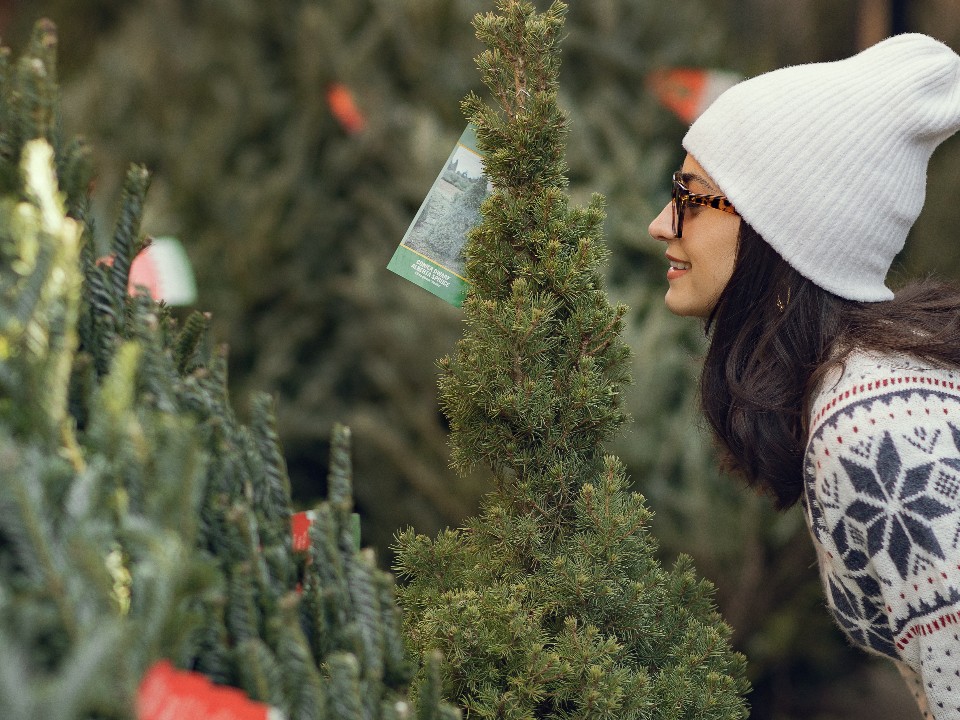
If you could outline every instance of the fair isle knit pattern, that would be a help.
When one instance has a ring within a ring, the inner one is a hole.
[[[865,649],[894,659],[907,679],[926,718],[960,718],[960,371],[933,368],[908,358],[856,351],[823,382],[811,406],[810,435],[805,458],[805,515],[815,543],[827,601],[834,618],[853,643]]]

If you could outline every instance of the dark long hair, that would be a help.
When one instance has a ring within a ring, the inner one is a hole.
[[[734,272],[706,323],[710,341],[700,381],[700,403],[729,469],[742,476],[748,484],[772,496],[777,507],[786,508],[796,503],[802,493],[802,467],[807,435],[807,413],[810,396],[826,372],[856,348],[908,354],[937,366],[960,367],[960,289],[933,280],[916,281],[897,292],[893,300],[870,304],[846,300],[824,290],[799,274],[747,223],[742,221]]]

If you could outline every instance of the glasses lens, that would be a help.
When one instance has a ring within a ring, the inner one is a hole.
[[[676,238],[681,238],[684,209],[684,202],[686,198],[686,190],[680,182],[679,173],[673,175],[672,202],[673,211],[672,216],[672,230]]]

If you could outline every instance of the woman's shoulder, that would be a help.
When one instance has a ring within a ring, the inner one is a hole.
[[[959,555],[954,543],[960,534],[960,369],[940,367],[906,356],[857,351],[849,354],[820,385],[804,460],[804,513],[816,547],[829,606],[837,621],[855,643],[882,654],[901,659],[917,669],[934,654],[951,648],[953,632],[939,634],[945,618],[955,617],[960,597]]]
[[[907,355],[886,353],[861,349],[854,349],[835,362],[825,374],[813,394],[809,406],[810,432],[811,436],[821,424],[838,413],[848,412],[853,407],[888,406],[892,403],[921,406],[921,412],[926,415],[928,401],[936,398],[960,401],[960,368],[938,366]],[[878,413],[888,419],[889,413]]]

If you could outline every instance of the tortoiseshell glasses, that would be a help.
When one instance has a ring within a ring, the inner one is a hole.
[[[685,211],[687,204],[709,207],[717,209],[734,215],[738,214],[730,201],[723,195],[708,195],[693,193],[683,184],[682,173],[678,171],[673,174],[672,204],[673,208],[672,218],[673,222],[672,229],[676,238],[682,238],[682,229]]]

